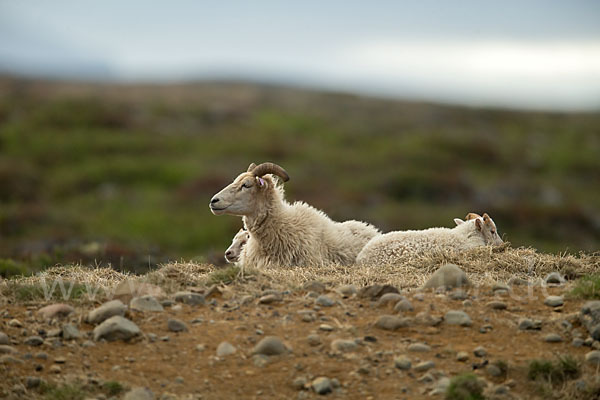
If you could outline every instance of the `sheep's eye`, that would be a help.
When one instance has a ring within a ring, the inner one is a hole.
[[[243,185],[242,183],[242,188],[248,188],[251,186],[249,184],[245,183]]]
[[[497,231],[493,230],[491,232],[492,235],[496,234],[496,232]]]

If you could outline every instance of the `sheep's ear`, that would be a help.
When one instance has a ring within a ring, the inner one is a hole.
[[[483,224],[481,219],[477,218],[476,220],[475,218],[475,224],[478,231],[482,231],[482,226]]]
[[[454,218],[454,222],[455,222],[457,226],[463,224],[464,222],[464,221],[458,218]]]
[[[484,222],[486,222],[491,219],[487,213],[485,213],[484,212],[483,217]]]
[[[251,163],[248,168],[247,171],[248,172],[250,172],[256,168],[256,164],[255,163]]]
[[[478,218],[480,218],[480,216],[478,214],[474,213],[468,213],[465,218],[466,221]]]

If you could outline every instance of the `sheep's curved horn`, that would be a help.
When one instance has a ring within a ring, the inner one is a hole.
[[[253,171],[256,167],[256,164],[255,163],[251,163],[248,168],[247,171],[248,172],[252,172],[252,169]]]
[[[273,174],[278,176],[282,178],[284,182],[289,181],[289,176],[285,170],[280,166],[273,163],[267,162],[261,164],[257,166],[251,171],[255,176],[260,177],[264,176],[266,174]]]

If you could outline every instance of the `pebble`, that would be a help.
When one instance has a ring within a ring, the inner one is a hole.
[[[465,272],[461,268],[454,264],[445,264],[436,271],[428,280],[425,284],[423,288],[430,289],[441,287],[458,287],[468,285],[470,284]]]
[[[188,328],[186,324],[182,321],[178,319],[168,319],[167,324],[168,330],[174,332],[179,332],[188,331]]]
[[[358,346],[354,340],[338,339],[336,339],[331,342],[331,347],[333,351],[342,353],[351,352],[355,351],[356,350]]]
[[[332,331],[334,330],[333,326],[326,324],[321,324],[319,327],[320,330],[325,331]]]
[[[29,336],[24,340],[24,344],[31,346],[39,346],[43,344],[44,340],[39,336]]]
[[[81,333],[74,324],[64,324],[62,328],[62,335],[64,340],[70,340],[79,339],[82,337]]]
[[[342,285],[336,289],[337,292],[344,297],[350,297],[356,294],[358,291],[355,285]]]
[[[252,356],[253,363],[254,365],[261,368],[268,364],[269,360],[268,356],[267,356],[263,354],[256,354]]]
[[[435,367],[435,363],[432,361],[424,361],[414,366],[414,370],[417,372],[424,372],[434,367]]]
[[[556,307],[561,306],[565,303],[562,296],[549,296],[544,300],[544,304],[551,307]]]
[[[15,347],[8,345],[0,345],[0,354],[14,354],[18,353],[17,349]]]
[[[307,341],[310,346],[317,346],[321,344],[321,338],[316,334],[311,334],[307,336]]]
[[[507,284],[500,282],[496,282],[492,287],[492,291],[495,292],[500,290],[501,291],[507,291],[507,293],[510,289],[510,286]]]
[[[552,272],[545,277],[544,281],[548,284],[554,284],[561,285],[565,283],[566,282],[563,276],[558,272]]]
[[[66,363],[66,358],[61,356],[54,358],[54,363],[58,364],[62,364]]]
[[[307,379],[304,377],[298,377],[294,379],[292,383],[292,387],[296,390],[300,390],[304,389],[306,384],[307,384]]]
[[[67,304],[58,303],[54,304],[48,305],[38,310],[37,314],[46,319],[57,318],[62,318],[66,317],[75,311],[73,307]]]
[[[3,332],[0,332],[0,345],[10,345],[11,343],[9,338],[8,335]]]
[[[130,309],[143,312],[160,312],[165,311],[163,307],[156,298],[150,295],[146,295],[139,297],[135,297],[131,300],[130,305]]]
[[[464,351],[459,351],[456,356],[456,360],[460,362],[466,362],[469,358],[469,353],[468,353]]]
[[[36,376],[27,376],[25,380],[25,387],[28,389],[32,389],[40,386],[41,384],[41,378]]]
[[[396,330],[403,327],[408,327],[410,323],[410,318],[402,318],[392,315],[381,315],[375,323],[375,327],[385,330]]]
[[[595,350],[588,352],[585,356],[585,360],[586,362],[595,366],[600,366],[600,351],[596,350]]]
[[[501,369],[497,365],[493,364],[490,364],[486,366],[486,371],[490,376],[495,377],[499,377],[504,374],[503,373]]]
[[[323,293],[326,289],[326,288],[325,284],[319,281],[309,281],[304,284],[302,288],[306,291],[309,292]]]
[[[391,285],[382,285],[376,284],[374,285],[366,286],[360,289],[358,293],[358,297],[363,298],[369,298],[372,300],[377,300],[382,296],[388,293],[399,293],[399,290],[395,287]]]
[[[282,354],[288,351],[287,347],[283,343],[279,337],[273,336],[266,336],[255,346],[252,352],[254,354],[260,354],[269,356]]]
[[[413,343],[408,346],[407,350],[411,352],[427,352],[431,351],[431,347],[426,344],[422,343]]]
[[[49,371],[50,373],[59,374],[63,371],[59,365],[52,365],[51,367],[50,365]]]
[[[318,377],[312,381],[311,385],[314,391],[318,394],[323,395],[332,392],[332,386],[331,381],[329,378],[325,377]]]
[[[174,297],[176,302],[191,305],[205,305],[206,303],[204,296],[200,294],[187,291],[181,291],[176,293]]]
[[[270,294],[263,296],[258,299],[258,303],[261,304],[272,304],[272,303],[281,301],[281,296],[273,294]]]
[[[394,307],[394,311],[399,312],[405,312],[414,311],[414,309],[411,303],[408,299],[403,299],[398,302]]]
[[[394,359],[394,363],[395,367],[402,370],[406,370],[410,369],[412,364],[410,359],[408,357],[404,356],[399,356]]]
[[[460,301],[464,300],[468,298],[468,295],[466,291],[459,289],[452,291],[448,296],[451,300],[455,300]]]
[[[224,357],[235,353],[238,350],[233,345],[228,342],[224,341],[219,344],[217,348],[216,353],[218,357]]]
[[[584,340],[580,338],[574,338],[572,341],[572,346],[577,347],[582,347],[584,343]]]
[[[383,307],[393,305],[394,305],[405,298],[404,297],[398,293],[386,293],[380,297],[377,303],[378,308],[379,307]]]
[[[545,342],[554,343],[562,342],[563,340],[561,336],[559,334],[555,333],[550,333],[546,335],[545,335],[543,339]]]
[[[457,310],[451,310],[445,313],[444,319],[445,323],[450,325],[471,326],[472,322],[468,314],[463,311]]]
[[[488,307],[495,310],[506,310],[507,308],[507,304],[501,301],[491,301],[486,304],[487,308]]]
[[[93,331],[93,337],[96,342],[102,339],[109,341],[122,340],[127,341],[137,336],[141,335],[141,332],[135,323],[121,316],[116,315],[106,320],[96,327]]]
[[[316,298],[315,303],[316,304],[320,306],[329,307],[335,305],[335,301],[326,295],[320,295],[320,296]]]
[[[475,348],[473,352],[476,357],[484,357],[488,354],[486,349],[482,346],[479,346]]]
[[[11,319],[8,323],[9,326],[12,327],[19,328],[23,327],[23,324],[17,319]]]
[[[114,316],[124,316],[127,308],[120,300],[113,300],[103,304],[99,307],[89,312],[87,317],[87,321],[91,324],[95,325],[99,324],[108,319]]]

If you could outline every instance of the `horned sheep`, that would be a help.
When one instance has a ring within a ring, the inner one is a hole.
[[[303,202],[288,203],[284,198],[284,190],[279,178],[284,182],[290,179],[287,173],[282,167],[272,163],[263,163],[257,166],[252,163],[246,172],[242,173],[230,184],[213,196],[209,205],[213,214],[218,215],[228,214],[242,217],[244,225],[249,233],[249,238],[240,257],[240,262],[244,267],[324,265],[331,264],[350,265],[354,263],[359,252],[368,241],[380,233],[377,228],[367,223],[356,221],[336,222],[330,219],[326,214]]]
[[[486,245],[499,245],[503,243],[497,231],[495,223],[487,213],[482,217],[476,214],[469,213],[464,221],[457,218],[453,221],[458,225],[453,228],[431,228],[423,230],[393,231],[373,238],[366,244],[357,257],[356,264],[369,265],[381,264],[385,265],[398,264],[412,257],[436,251],[453,249],[460,251]]]

